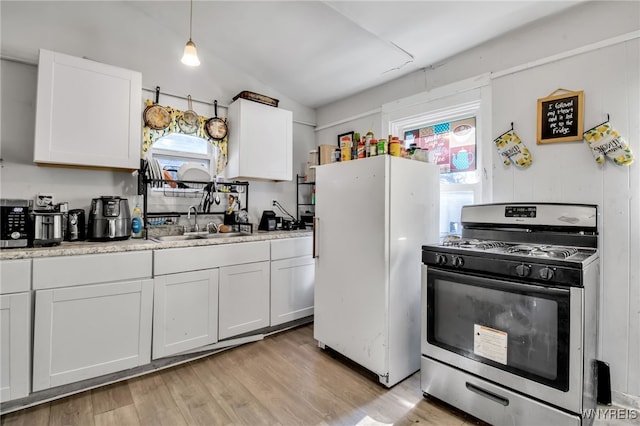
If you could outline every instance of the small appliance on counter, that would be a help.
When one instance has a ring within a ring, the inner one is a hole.
[[[98,241],[123,240],[130,238],[131,234],[131,215],[127,199],[116,196],[100,196],[102,197],[92,199],[88,222],[88,239]]]
[[[84,209],[73,209],[68,211],[67,232],[65,238],[68,241],[82,241],[86,239],[86,226],[85,213]]]
[[[63,240],[64,235],[63,230],[63,213],[58,211],[41,211],[35,210],[32,212],[33,220],[33,247],[44,247],[60,245]]]
[[[0,218],[1,222],[0,239],[0,248],[24,248],[30,246],[30,223],[29,208],[31,204],[31,200],[7,199],[0,199]]]
[[[276,216],[275,212],[271,210],[265,210],[262,214],[261,221],[260,221],[258,229],[262,231],[275,231],[277,223]]]

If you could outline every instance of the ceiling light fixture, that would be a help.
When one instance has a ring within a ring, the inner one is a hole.
[[[200,66],[200,61],[197,55],[197,52],[195,44],[192,40],[192,6],[193,0],[190,0],[190,22],[189,29],[190,27],[189,35],[189,39],[186,45],[184,50],[184,54],[181,60],[182,63],[189,66]]]

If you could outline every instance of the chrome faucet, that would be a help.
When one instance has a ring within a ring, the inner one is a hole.
[[[191,212],[192,208],[194,212],[194,225],[192,229],[193,231],[198,232],[199,230],[199,226],[197,222],[197,207],[193,205],[191,206],[189,206],[188,210],[187,219],[189,220],[191,216]]]

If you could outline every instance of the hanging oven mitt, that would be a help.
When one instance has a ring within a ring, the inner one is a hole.
[[[605,155],[612,159],[615,164],[627,166],[633,163],[634,156],[629,145],[612,126],[609,121],[607,121],[583,133],[584,138],[589,145],[596,161],[601,164],[605,162]]]
[[[526,168],[530,166],[532,162],[532,158],[530,152],[514,131],[515,130],[509,130],[494,140],[494,142],[503,161],[504,165],[509,165],[513,162],[514,165],[521,168]]]

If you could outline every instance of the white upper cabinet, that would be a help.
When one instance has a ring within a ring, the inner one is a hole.
[[[243,99],[238,99],[229,106],[228,114],[229,122],[228,163],[225,175],[227,179],[257,179],[283,181],[292,181],[292,112],[274,107]]]
[[[142,106],[141,73],[93,61],[40,49],[38,79],[34,158],[35,163],[122,169],[139,169],[141,144],[141,122]]]

